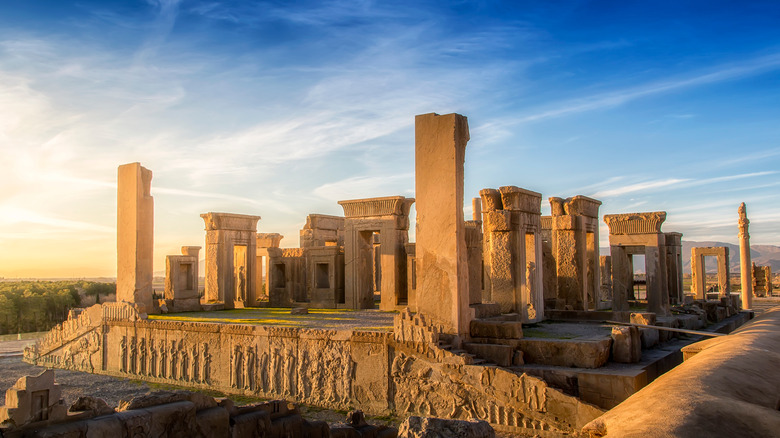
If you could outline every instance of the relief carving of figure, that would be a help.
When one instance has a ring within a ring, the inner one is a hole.
[[[159,362],[158,377],[163,378],[167,378],[167,351],[164,340],[160,340],[159,345]]]
[[[177,352],[176,341],[172,339],[170,349],[170,359],[169,378],[175,380],[177,379],[177,361],[178,357]]]
[[[248,348],[247,351],[246,364],[245,383],[244,388],[253,390],[256,388],[255,381],[255,369],[256,365],[255,361],[256,359],[255,355],[254,348]]]
[[[141,338],[138,343],[139,357],[138,364],[139,362],[138,370],[139,375],[146,375],[147,351],[145,343],[145,338]]]
[[[208,344],[203,342],[202,347],[202,362],[201,360],[202,371],[201,375],[202,383],[209,383],[210,363],[210,355],[208,352]]]
[[[120,372],[127,372],[127,345],[126,336],[123,336],[120,341]]]
[[[154,338],[150,338],[148,343],[149,353],[149,366],[148,368],[149,372],[149,376],[154,377],[158,377],[156,372],[157,370],[157,352],[154,341]]]
[[[130,343],[129,347],[130,349],[129,364],[130,374],[137,374],[137,343],[136,338],[137,337],[133,336],[130,339]]]
[[[180,374],[179,379],[185,381],[189,381],[189,376],[188,372],[189,368],[188,353],[184,347],[180,344],[181,348],[179,352],[180,356]]]
[[[200,382],[199,361],[199,355],[197,349],[197,344],[190,350],[190,367],[191,371],[190,375],[191,381],[196,382]]]
[[[236,298],[241,301],[246,301],[246,280],[245,267],[241,265],[238,270],[236,285],[237,283]]]
[[[243,376],[245,366],[243,358],[242,349],[241,345],[235,345],[233,350],[231,352],[231,386],[235,388],[241,388],[243,383],[242,374]]]

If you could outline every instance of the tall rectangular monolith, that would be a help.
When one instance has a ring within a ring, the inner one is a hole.
[[[419,312],[427,315],[447,333],[466,336],[474,311],[469,306],[469,276],[463,207],[464,203],[464,172],[465,150],[469,137],[467,117],[456,114],[440,115],[432,113],[415,116],[415,137],[416,219],[417,307]]]
[[[152,289],[153,273],[153,249],[154,203],[150,192],[153,173],[136,162],[118,166],[117,227],[117,301],[135,304],[139,312],[153,313]]]

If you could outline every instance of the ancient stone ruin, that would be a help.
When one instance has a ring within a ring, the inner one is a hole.
[[[41,365],[144,380],[149,382],[272,399],[278,398],[330,409],[359,409],[376,415],[417,416],[484,420],[500,431],[551,436],[571,434],[637,392],[680,361],[678,351],[693,340],[680,338],[679,331],[732,330],[753,315],[729,288],[727,266],[715,297],[705,293],[703,256],[729,256],[720,249],[693,248],[694,296],[683,294],[681,234],[660,231],[667,212],[612,214],[602,218],[609,228],[610,255],[599,255],[599,201],[585,196],[550,197],[551,216],[541,216],[542,194],[513,185],[484,189],[472,201],[472,220],[464,220],[464,164],[469,131],[465,116],[430,114],[415,117],[415,198],[393,196],[339,201],[345,216],[309,214],[301,231],[299,248],[281,248],[282,234],[258,231],[259,215],[205,212],[205,291],[198,290],[198,247],[182,246],[182,255],[167,256],[165,298],[153,301],[149,284],[151,252],[151,173],[136,163],[120,167],[120,199],[118,284],[124,285],[117,303],[97,305],[74,315],[25,352],[25,360]],[[196,322],[176,312],[233,309],[215,322]],[[242,312],[265,311],[286,315],[281,322],[241,319]],[[633,255],[645,256],[645,280],[635,280]],[[409,242],[409,213],[413,203],[416,209],[416,242]],[[337,323],[328,326],[323,322],[329,313]],[[646,296],[637,292],[644,283]]]

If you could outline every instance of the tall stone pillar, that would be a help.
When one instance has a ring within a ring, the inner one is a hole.
[[[482,207],[481,198],[477,197],[472,198],[472,220],[482,222]]]
[[[739,232],[740,254],[741,297],[742,305],[742,309],[752,309],[753,289],[751,256],[750,253],[749,234],[748,229],[749,221],[746,215],[746,206],[743,201],[738,209],[739,217]]]
[[[152,289],[153,273],[153,247],[154,203],[150,192],[152,176],[152,172],[136,162],[119,166],[118,171],[117,254],[117,301],[135,304],[140,313],[148,313],[153,311]]]
[[[482,304],[482,284],[483,258],[482,254],[483,238],[482,225],[481,221],[475,220],[465,222],[467,253],[469,276],[469,305]]]
[[[474,316],[474,310],[469,307],[469,276],[463,212],[464,194],[464,172],[465,150],[469,137],[467,117],[456,114],[440,115],[432,113],[415,116],[415,186],[417,203],[416,244],[417,284],[417,307],[419,312],[427,315],[443,328],[443,332],[464,336],[469,333],[470,322]]]

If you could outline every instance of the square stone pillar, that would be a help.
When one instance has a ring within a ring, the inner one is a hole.
[[[201,215],[204,220],[206,233],[205,296],[206,302],[211,303],[219,302],[224,304],[225,308],[241,308],[257,301],[256,292],[256,269],[257,223],[261,216],[209,212]]]
[[[152,289],[153,275],[153,249],[154,203],[150,192],[153,173],[136,162],[119,166],[118,171],[117,252],[117,301],[135,304],[140,313],[148,313],[153,311]]]
[[[645,245],[645,252],[648,310],[659,315],[667,315],[669,308],[669,300],[667,278],[665,240],[665,236],[660,232],[656,245]]]
[[[463,212],[464,196],[464,172],[465,150],[469,137],[467,118],[457,114],[439,115],[432,113],[415,116],[415,187],[417,203],[416,246],[417,276],[417,306],[419,312],[427,315],[447,333],[467,336],[474,311],[469,305],[469,276]]]
[[[473,220],[471,221],[466,221],[466,241],[468,256],[469,278],[469,301],[470,305],[482,303],[482,285],[483,263],[483,257],[482,253],[483,239],[482,224],[481,220]]]
[[[682,246],[681,242],[682,234],[675,232],[665,233],[666,241],[666,256],[668,288],[670,303],[678,304],[682,304],[683,300],[683,279],[682,256]]]
[[[518,304],[516,300],[515,293],[513,246],[514,241],[511,226],[512,215],[510,211],[500,210],[484,211],[483,216],[485,221],[484,225],[487,236],[485,240],[485,290],[491,301],[499,305],[502,313],[510,313],[515,312]]]
[[[633,289],[633,272],[629,255],[623,246],[612,245],[610,249],[612,269],[612,311],[629,311],[628,299],[629,295]]]

